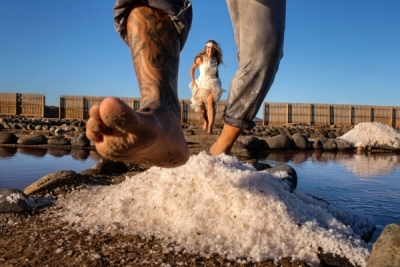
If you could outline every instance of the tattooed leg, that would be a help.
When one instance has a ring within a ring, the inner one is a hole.
[[[149,164],[164,167],[174,167],[184,164],[188,160],[190,152],[181,129],[180,118],[180,108],[177,93],[177,82],[180,48],[180,43],[177,32],[168,15],[143,5],[137,5],[130,13],[127,24],[127,30],[132,57],[139,84],[141,97],[141,107],[138,111],[133,110],[119,99],[112,97],[107,98],[98,105],[92,107],[90,111],[90,118],[87,123],[87,137],[95,142],[97,151],[106,158],[138,164]]]

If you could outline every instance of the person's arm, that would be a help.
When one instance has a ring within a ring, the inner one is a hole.
[[[191,87],[197,86],[197,83],[196,85],[194,74],[195,76],[195,70],[202,62],[201,63],[201,59],[200,57],[196,57],[195,61],[192,66],[190,70],[191,83]]]

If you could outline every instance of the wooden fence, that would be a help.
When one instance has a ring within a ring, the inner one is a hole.
[[[264,102],[263,111],[263,125],[279,125],[291,123],[297,124],[318,125],[355,125],[362,122],[379,122],[396,128],[400,127],[400,106],[377,106],[355,105],[312,104],[298,103],[282,103]]]
[[[60,98],[59,118],[74,119],[72,118],[85,119],[89,119],[89,111],[92,106],[101,102],[105,97],[81,96],[74,96],[62,95]],[[185,123],[201,123],[202,119],[199,113],[194,112],[194,111],[190,106],[190,99],[180,99],[181,115],[181,121]],[[136,111],[140,108],[140,99],[138,98],[121,97],[119,98]],[[222,100],[217,103],[216,110],[217,115],[215,119],[215,123],[222,123],[222,120],[220,119],[220,115],[227,101]]]
[[[59,114],[59,118],[72,119],[89,119],[89,111],[91,107],[95,105],[100,103],[106,97],[100,96],[81,96],[61,95],[60,97]],[[135,110],[140,109],[139,98],[120,97],[120,99],[130,106],[132,108]]]
[[[22,115],[28,117],[44,117],[45,103],[45,95],[41,94],[9,93],[0,93],[0,115]]]
[[[356,105],[317,104],[301,103],[286,103],[264,102],[262,113],[262,125],[269,125],[297,124],[318,125],[355,125],[362,122],[379,122],[396,128],[400,128],[400,106],[378,106]],[[45,101],[45,96],[41,94],[0,93],[0,115],[22,115],[30,117],[44,117]],[[89,119],[89,111],[92,106],[101,102],[106,97],[98,96],[86,96],[60,95],[59,118],[72,119]],[[190,106],[190,99],[180,99],[181,115],[181,121],[184,123],[202,123],[202,119],[200,114],[195,112]],[[226,104],[226,100],[220,100],[216,106],[216,111],[215,124],[222,124],[221,115]],[[135,110],[140,109],[140,98],[119,97],[119,98]]]

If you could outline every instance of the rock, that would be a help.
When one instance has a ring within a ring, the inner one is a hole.
[[[322,139],[316,139],[312,144],[314,150],[322,150],[323,148],[323,144],[321,140]]]
[[[282,163],[277,165],[276,166],[265,170],[267,173],[274,174],[278,172],[282,172],[287,173],[287,176],[281,178],[282,180],[287,182],[289,186],[290,190],[290,192],[292,192],[296,189],[298,180],[296,171],[290,166],[286,164]]]
[[[120,174],[130,171],[124,162],[110,160],[108,159],[102,158],[91,168],[99,171],[102,174]]]
[[[29,204],[28,198],[24,193],[19,190],[6,188],[7,189],[0,189],[0,213],[21,213],[28,212],[32,209],[31,208]]]
[[[293,134],[291,138],[292,138],[292,144],[293,148],[296,148],[300,150],[306,150],[310,148],[310,142],[306,136],[300,133],[296,133],[294,134]]]
[[[340,139],[335,139],[335,140],[337,147],[338,150],[351,150],[352,148],[351,144],[348,142],[344,140]]]
[[[50,128],[50,126],[48,125],[42,125],[42,130],[44,130],[48,131]]]
[[[70,141],[66,138],[62,136],[56,136],[49,138],[47,141],[48,144],[51,145],[61,146],[66,145],[70,145]]]
[[[15,134],[10,132],[6,132],[0,131],[0,144],[15,144],[17,142],[18,138]]]
[[[34,145],[47,144],[47,139],[44,135],[40,134],[34,134],[32,135],[26,135],[19,138],[17,142],[18,144],[29,145]]]
[[[252,165],[257,171],[261,171],[266,169],[270,169],[271,167],[272,166],[266,163],[255,162],[255,163],[252,164]]]
[[[322,141],[322,144],[323,150],[328,151],[337,150],[337,146],[334,140],[330,139],[325,139],[320,141]]]
[[[281,134],[274,136],[265,138],[265,140],[271,150],[277,150],[290,149],[291,147],[291,141],[289,137],[285,135]]]
[[[183,130],[183,132],[184,136],[188,136],[193,135],[195,134],[193,130],[189,129],[187,129]]]
[[[70,170],[68,171],[60,171],[54,172],[44,176],[24,189],[24,193],[27,195],[30,195],[35,193],[44,192],[44,191],[53,189],[64,185],[69,185],[74,180],[77,175],[75,171]]]
[[[326,139],[327,137],[327,136],[320,132],[316,133],[318,132],[310,134],[310,138],[313,139]]]
[[[381,234],[373,245],[372,251],[370,256],[367,261],[367,267],[400,267],[400,224],[388,224],[383,230]]]
[[[240,139],[241,144],[242,142],[244,146],[244,147],[250,151],[253,152],[259,152],[265,150],[265,142],[261,142],[261,140],[254,136],[245,136]]]
[[[75,135],[71,140],[71,145],[74,146],[84,147],[89,145],[90,143],[89,139],[87,138],[85,134],[78,134],[80,135]]]

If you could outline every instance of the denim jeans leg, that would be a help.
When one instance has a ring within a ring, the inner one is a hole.
[[[265,98],[274,80],[281,59],[283,55],[283,48],[285,24],[286,6],[286,0],[226,0],[233,27],[236,44],[238,48],[238,54],[237,52],[239,66],[231,82],[227,101],[227,105],[221,117],[225,124],[244,129],[252,129],[255,125],[253,120]]]
[[[148,0],[144,1],[138,0],[117,0],[114,9],[114,25],[116,30],[125,43],[128,44],[126,36],[127,35],[126,28],[127,19],[134,4],[142,2],[151,7],[165,13],[169,15],[175,26],[178,32],[180,37],[181,49],[182,49],[187,39],[190,29],[193,15],[192,12],[192,6],[189,0]]]

